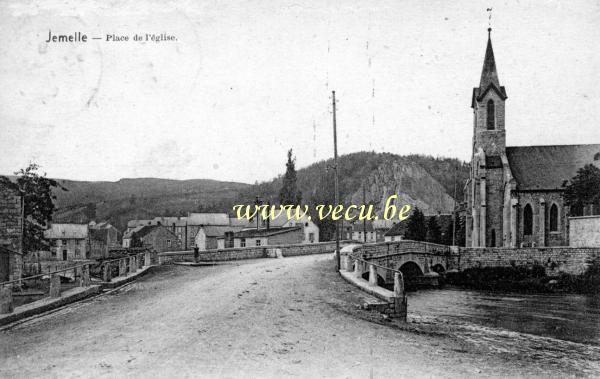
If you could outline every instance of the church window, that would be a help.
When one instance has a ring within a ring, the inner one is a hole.
[[[487,103],[487,129],[490,130],[494,130],[495,128],[495,106],[494,101],[490,99]]]
[[[533,213],[532,208],[530,204],[527,204],[524,209],[523,215],[524,231],[524,235],[532,235],[533,227]]]
[[[558,231],[558,206],[555,204],[553,204],[550,209],[550,221],[549,219],[550,227],[550,231],[554,231],[552,232]]]

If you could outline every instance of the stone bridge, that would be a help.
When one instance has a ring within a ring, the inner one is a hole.
[[[459,270],[460,256],[457,250],[448,246],[416,241],[400,241],[360,245],[351,245],[341,249],[341,254],[344,258],[345,269],[356,269],[355,265],[359,264],[359,271],[363,271],[363,279],[369,279],[369,265],[356,260],[363,260],[377,265],[378,283],[383,286],[392,285],[393,277],[388,270],[378,267],[383,267],[401,271],[408,284],[425,284],[436,285],[438,276],[448,270]]]

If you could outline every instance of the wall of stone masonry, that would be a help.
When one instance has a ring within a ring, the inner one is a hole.
[[[582,275],[594,261],[600,260],[600,248],[545,247],[547,248],[459,248],[460,260],[460,269],[463,270],[474,267],[500,267],[540,265],[546,267],[546,274],[552,276],[561,273],[566,273],[576,275]]]
[[[335,252],[335,242],[320,242],[322,243],[286,245],[278,245],[254,247],[219,249],[204,251],[199,252],[199,261],[212,262],[262,258],[277,257],[277,250],[285,257],[316,254],[331,253]],[[169,252],[159,253],[159,262],[162,264],[173,262],[194,261],[194,250],[188,250],[189,251]],[[342,246],[348,242],[342,242]]]
[[[368,259],[384,264],[382,260],[376,257],[391,256],[389,261],[393,261],[393,254],[412,254],[417,264],[424,264],[423,259],[430,261],[432,255],[445,256],[447,262],[446,270],[454,269],[463,270],[474,267],[500,267],[540,265],[546,267],[546,275],[556,275],[563,273],[578,275],[583,274],[594,261],[600,261],[600,247],[593,247],[589,248],[577,247],[500,248],[488,247],[476,248],[454,247],[411,241],[397,241],[360,245],[346,251],[353,259],[359,258]]]
[[[11,189],[0,186],[0,245],[16,253],[10,255],[10,270],[9,274],[11,280],[17,279],[21,277],[22,269],[22,226],[21,197],[17,192]]]

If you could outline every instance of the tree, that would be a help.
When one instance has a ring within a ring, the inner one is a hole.
[[[435,216],[431,216],[428,221],[427,224],[426,241],[429,242],[438,244],[442,242],[441,239],[441,229],[439,225]]]
[[[297,178],[295,166],[295,158],[292,157],[292,149],[290,149],[287,154],[286,170],[285,174],[283,178],[283,183],[279,195],[280,204],[287,205],[299,205],[302,199],[302,195],[298,188],[297,183]]]
[[[427,234],[427,228],[424,215],[416,206],[412,213],[406,222],[407,222],[405,237],[407,239],[417,241],[425,241]]]
[[[45,242],[43,234],[46,223],[52,220],[52,216],[55,209],[54,201],[56,198],[52,191],[53,188],[59,188],[63,190],[67,190],[56,181],[38,173],[39,167],[36,163],[32,163],[26,168],[13,173],[17,176],[16,182],[12,182],[9,178],[0,175],[0,183],[10,188],[17,190],[22,194],[24,206],[23,213],[24,217],[23,240],[23,246],[24,252],[29,252],[44,249],[47,245]]]
[[[566,188],[564,195],[565,203],[571,207],[571,214],[577,216],[583,215],[585,207],[593,206],[594,213],[598,213],[600,210],[600,169],[592,164],[588,164],[578,170],[576,176],[574,176],[570,183]]]

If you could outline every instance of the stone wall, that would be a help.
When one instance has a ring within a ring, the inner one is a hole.
[[[569,244],[573,247],[600,247],[600,215],[595,216],[573,217],[569,217]]]
[[[499,267],[540,265],[546,267],[546,275],[556,275],[560,273],[565,273],[579,275],[584,273],[594,260],[600,260],[600,248],[545,247],[547,248],[459,248],[460,270],[475,267]]]
[[[9,264],[8,271],[10,280],[21,278],[22,268],[22,223],[21,196],[14,190],[0,186],[0,245],[12,252],[9,256]]]
[[[492,247],[478,248],[452,247],[421,242],[403,240],[399,241],[360,245],[342,250],[342,255],[349,255],[353,259],[360,258],[369,260],[391,268],[398,268],[397,262],[415,261],[425,273],[427,269],[426,262],[430,267],[437,262],[443,262],[435,257],[445,258],[445,270],[464,270],[468,268],[524,266],[540,265],[546,267],[546,275],[556,275],[563,273],[578,275],[583,274],[594,261],[600,261],[600,247],[576,248],[566,247],[512,248]]]
[[[335,252],[335,242],[320,242],[322,243],[286,245],[280,245],[253,247],[218,249],[199,252],[199,261],[209,262],[228,261],[263,258],[272,258],[277,257],[278,250],[283,257],[329,253]],[[174,262],[190,261],[194,261],[194,250],[189,251],[169,252],[159,253],[159,262],[162,264]],[[343,241],[340,246],[344,246],[347,242]]]

